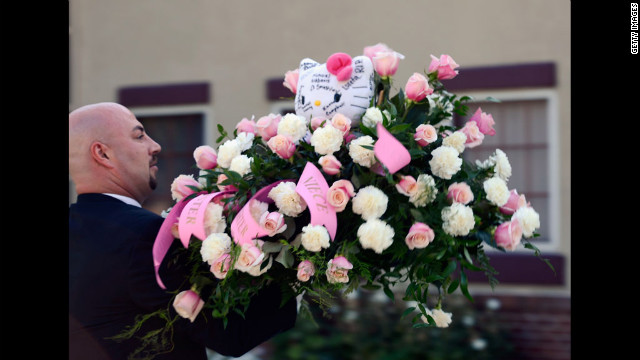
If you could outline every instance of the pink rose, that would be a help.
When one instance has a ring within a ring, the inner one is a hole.
[[[347,144],[351,141],[356,138],[356,135],[350,132],[351,133],[345,134],[344,139],[344,143]]]
[[[432,60],[430,64],[428,69],[428,73],[432,73],[437,71],[437,75],[439,80],[444,80],[451,79],[457,76],[458,72],[456,69],[460,66],[448,55],[441,55],[440,59],[432,55],[431,56]]]
[[[480,106],[469,120],[477,123],[479,129],[482,134],[492,136],[496,134],[495,129],[493,129],[495,122],[491,114],[489,114],[482,112]]]
[[[191,186],[200,189],[200,183],[194,179],[192,175],[179,175],[172,183],[170,188],[173,200],[179,201],[188,196],[199,191],[195,190],[189,187]]]
[[[468,121],[465,125],[460,131],[465,134],[467,138],[465,142],[465,146],[469,148],[475,147],[481,144],[484,139],[484,135],[479,129],[476,122],[472,121]]]
[[[331,118],[331,125],[335,128],[339,129],[342,133],[345,137],[349,132],[351,128],[351,119],[342,114],[338,113]]]
[[[197,293],[191,290],[187,290],[179,293],[174,299],[173,306],[176,311],[181,317],[186,318],[193,322],[198,314],[204,306],[204,302]]]
[[[386,45],[382,43],[378,43],[378,44],[372,46],[368,46],[364,48],[363,54],[368,57],[373,61],[373,59],[379,51],[380,52],[392,52],[393,50]]]
[[[300,262],[297,269],[298,269],[297,274],[297,279],[303,282],[305,282],[309,280],[315,273],[315,267],[311,261],[307,260],[303,260],[305,261]]]
[[[217,185],[221,192],[222,191],[234,191],[234,192],[238,191],[238,188],[231,184],[225,185],[220,184],[229,178],[224,174],[219,174],[217,180]]]
[[[343,256],[337,256],[328,262],[328,267],[325,274],[329,283],[347,283],[349,280],[348,274],[348,270],[352,269],[353,265]]]
[[[435,236],[434,232],[429,226],[425,224],[420,222],[415,222],[411,227],[406,237],[405,238],[405,242],[411,251],[416,248],[424,248],[430,244],[433,240]]]
[[[513,251],[517,246],[520,242],[522,237],[522,227],[517,219],[510,220],[512,221],[502,223],[496,228],[494,236],[496,241],[497,245],[502,247],[507,250]]]
[[[527,206],[528,204],[526,200],[525,195],[519,195],[516,189],[512,189],[510,192],[510,196],[505,204],[499,208],[500,212],[506,215],[511,215],[521,207]]]
[[[197,168],[205,170],[215,168],[217,165],[217,151],[210,146],[206,145],[198,146],[194,151],[193,156],[195,160]]]
[[[432,94],[434,90],[429,87],[428,79],[423,75],[416,72],[409,78],[405,86],[405,92],[406,98],[412,101],[417,102],[421,101],[428,95]]]
[[[437,131],[433,125],[427,124],[420,124],[416,129],[414,136],[414,138],[419,145],[424,147],[433,142],[437,140],[437,135],[438,137]]]
[[[281,115],[277,114],[269,114],[258,119],[255,126],[256,132],[264,141],[268,141],[269,139],[277,134],[278,125],[281,119]]]
[[[213,262],[210,268],[210,270],[216,278],[220,279],[224,279],[230,269],[231,263],[231,257],[229,253],[224,253]]]
[[[288,159],[295,154],[296,146],[292,140],[288,137],[284,135],[279,134],[270,138],[267,143],[270,149],[280,157],[284,159]]]
[[[342,165],[339,160],[333,155],[324,155],[318,159],[318,163],[321,165],[323,172],[329,175],[334,175],[339,173]]]
[[[283,85],[289,89],[289,90],[295,94],[297,91],[297,85],[299,77],[299,69],[296,69],[291,71],[287,71],[285,74]]]
[[[396,188],[398,192],[406,196],[409,196],[413,194],[417,191],[417,183],[416,179],[411,176],[405,176],[401,175],[400,177],[401,177],[400,181],[396,184]]]
[[[326,118],[322,117],[313,117],[311,120],[310,124],[312,131],[314,131],[324,123],[326,126],[326,124],[328,121]]]
[[[240,254],[236,262],[235,267],[242,270],[246,270],[262,262],[265,256],[265,255],[255,243],[251,242],[246,243],[242,244]]]
[[[375,71],[383,78],[386,78],[394,75],[398,69],[399,61],[404,58],[404,56],[394,51],[389,51],[387,52],[377,52],[375,56],[372,59]]]
[[[248,118],[243,118],[236,126],[238,133],[243,132],[256,134],[256,130],[255,128],[256,124],[255,121],[247,119]]]
[[[451,203],[456,202],[461,203],[465,205],[474,200],[474,195],[471,189],[468,184],[463,182],[461,183],[452,183],[448,188],[447,196],[447,200]]]
[[[350,198],[352,198],[356,194],[353,186],[351,182],[347,180],[339,180],[334,182],[328,190],[326,197],[329,204],[334,207],[336,212],[340,212],[344,210]]]
[[[259,220],[259,225],[264,229],[268,231],[268,236],[273,236],[286,230],[287,226],[285,223],[284,215],[278,212],[264,212],[261,216]]]

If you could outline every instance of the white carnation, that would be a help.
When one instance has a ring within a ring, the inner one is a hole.
[[[443,179],[449,179],[460,170],[463,160],[459,157],[459,153],[456,149],[449,146],[440,146],[431,152],[433,157],[429,162],[433,175],[437,176]]]
[[[278,135],[284,135],[289,137],[295,144],[299,143],[300,139],[304,138],[308,130],[307,123],[304,117],[291,113],[289,113],[282,117],[278,125],[277,132]]]
[[[460,153],[464,151],[467,138],[466,134],[460,131],[456,131],[451,134],[443,139],[442,145],[451,147],[455,149]]]
[[[358,164],[367,168],[372,166],[376,162],[374,151],[363,147],[360,145],[370,146],[374,146],[374,141],[371,136],[365,135],[367,136],[362,136],[353,140],[349,144],[349,154],[353,161]]]
[[[392,244],[395,233],[392,227],[385,222],[376,218],[368,220],[359,227],[357,231],[357,234],[359,241],[363,248],[367,249],[371,249],[376,253],[380,254]]]
[[[247,150],[252,147],[253,143],[253,140],[255,136],[253,133],[247,132],[240,132],[235,139],[235,140],[240,148],[241,152],[243,152]]]
[[[328,155],[333,153],[339,151],[341,146],[343,142],[344,137],[342,131],[332,126],[328,125],[316,129],[310,139],[310,144],[313,146],[316,153],[323,155]]]
[[[435,322],[437,327],[444,328],[448,327],[452,320],[452,313],[445,312],[441,309],[437,309],[429,310],[431,309],[426,309],[427,314],[431,316]],[[427,317],[422,316],[422,320],[426,323],[428,323]]]
[[[222,255],[230,252],[231,248],[231,238],[225,233],[213,233],[208,236],[205,239],[202,243],[200,251],[203,261],[207,262],[210,265]]]
[[[410,194],[409,201],[417,207],[421,207],[435,200],[438,190],[436,187],[435,181],[433,177],[427,174],[420,174],[416,180],[417,184],[416,191]]]
[[[316,252],[320,251],[323,248],[328,248],[330,245],[330,237],[327,229],[322,225],[307,225],[302,228],[301,243],[304,248],[309,251]]]
[[[272,199],[282,214],[293,217],[296,217],[307,208],[307,204],[295,190],[296,184],[292,182],[286,181],[280,183],[270,190],[267,196]]]
[[[512,220],[517,219],[522,227],[523,235],[526,237],[531,237],[534,231],[540,227],[540,220],[539,215],[532,207],[526,206],[521,206],[512,216]]]
[[[251,172],[251,164],[254,158],[251,158],[246,155],[239,155],[231,160],[230,164],[229,169],[238,173],[243,176]]]
[[[441,210],[441,215],[443,222],[443,230],[448,234],[454,236],[463,236],[468,234],[475,224],[473,210],[469,207],[460,203],[455,202],[451,206],[445,207]]]
[[[217,162],[220,167],[225,168],[229,168],[230,164],[233,159],[241,154],[241,148],[238,142],[234,139],[235,140],[228,140],[221,145],[218,149],[218,153]]]
[[[352,200],[352,211],[357,214],[361,215],[365,221],[371,219],[378,218],[383,215],[387,208],[388,198],[384,192],[372,185],[370,185],[360,189]]]
[[[371,107],[366,110],[364,115],[362,117],[362,123],[367,127],[371,128],[375,127],[377,123],[383,123],[383,113],[389,121],[391,121],[391,117],[390,113],[386,110],[382,111],[376,107]]]
[[[496,148],[494,156],[495,167],[494,169],[495,175],[507,182],[512,174],[512,169],[507,156],[502,150]]]
[[[494,204],[498,206],[502,206],[508,201],[510,194],[509,190],[505,181],[498,177],[492,177],[492,178],[485,180],[483,184],[483,187],[487,195],[487,200]]]
[[[220,205],[212,202],[207,204],[204,216],[204,225],[205,233],[207,236],[213,233],[224,233],[226,226],[226,219],[223,214],[224,207]]]

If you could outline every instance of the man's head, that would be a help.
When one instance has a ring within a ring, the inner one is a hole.
[[[70,175],[76,186],[77,193],[113,193],[128,196],[142,203],[156,187],[157,164],[157,155],[161,150],[161,146],[148,136],[143,127],[132,112],[122,105],[114,103],[98,103],[81,107],[69,113],[69,167]]]

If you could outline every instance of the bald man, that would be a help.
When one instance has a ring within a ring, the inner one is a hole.
[[[125,359],[141,345],[137,339],[117,342],[108,338],[118,334],[134,323],[136,315],[148,314],[169,307],[173,318],[177,316],[170,305],[174,292],[187,289],[189,285],[183,282],[187,270],[178,265],[166,266],[170,259],[166,257],[160,268],[160,274],[168,289],[164,291],[157,285],[151,249],[164,218],[140,207],[156,187],[157,159],[162,147],[152,139],[132,112],[124,106],[114,103],[99,103],[81,107],[69,113],[69,171],[78,193],[77,202],[69,207],[69,347],[70,359]],[[279,289],[272,287],[262,292],[251,304],[245,319],[234,314],[225,329],[220,320],[208,317],[207,310],[193,322],[179,317],[174,326],[172,351],[159,355],[156,359],[184,359],[207,360],[206,347],[223,355],[240,356],[280,332],[292,328],[297,316],[295,298],[280,307],[281,295]],[[141,330],[160,328],[165,324],[159,319],[153,319]]]

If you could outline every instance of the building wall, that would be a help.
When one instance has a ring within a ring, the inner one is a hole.
[[[205,141],[212,146],[217,135],[214,124],[219,123],[229,130],[243,117],[262,116],[272,111],[274,103],[266,97],[266,82],[296,68],[302,58],[309,57],[322,63],[333,52],[346,52],[353,56],[361,54],[364,47],[382,42],[406,56],[394,77],[396,87],[402,87],[412,73],[427,70],[431,55],[450,54],[460,66],[460,76],[464,75],[464,68],[527,63],[552,62],[556,68],[556,85],[551,89],[558,123],[553,135],[557,144],[556,172],[558,199],[558,233],[560,240],[554,251],[565,256],[564,285],[541,287],[539,291],[568,293],[570,286],[570,144],[570,2],[553,0],[460,0],[454,1],[408,0],[393,2],[377,0],[356,1],[334,0],[319,1],[192,0],[188,1],[120,0],[70,0],[70,110],[89,103],[118,100],[118,91],[124,87],[182,83],[207,82],[211,87],[211,101],[197,107],[208,114]],[[531,292],[531,287],[511,286],[512,291]],[[487,290],[479,285],[478,292]],[[500,119],[495,119],[498,130]]]

